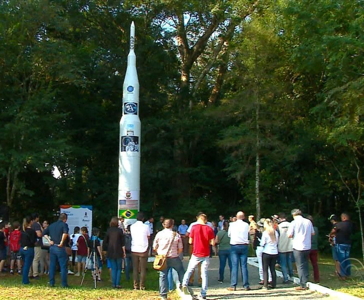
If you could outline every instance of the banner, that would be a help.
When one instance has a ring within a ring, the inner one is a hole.
[[[82,227],[87,227],[89,234],[90,235],[91,235],[92,229],[92,206],[88,205],[61,205],[60,208],[60,213],[66,213],[68,217],[67,222],[67,223],[69,227],[69,233],[70,235],[74,233],[74,228],[77,226],[81,228]]]

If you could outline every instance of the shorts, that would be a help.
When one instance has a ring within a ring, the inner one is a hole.
[[[98,266],[101,270],[103,266],[101,258],[98,256],[96,257],[98,258],[96,258],[98,262]]]
[[[331,246],[332,250],[332,256],[334,261],[338,261],[338,258],[336,246]]]
[[[77,255],[76,260],[77,263],[86,263],[87,256]]]
[[[10,258],[12,260],[20,260],[21,258],[21,256],[20,251],[11,251]]]
[[[5,247],[2,249],[0,249],[0,261],[8,259],[7,258],[7,248]]]

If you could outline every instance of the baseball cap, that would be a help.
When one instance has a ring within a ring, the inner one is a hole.
[[[337,221],[338,219],[336,215],[335,214],[331,214],[329,218],[328,219],[330,222],[332,220]]]

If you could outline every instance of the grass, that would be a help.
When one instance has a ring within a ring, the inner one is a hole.
[[[330,288],[330,289],[349,294],[357,297],[364,298],[364,264],[359,259],[351,258],[352,270],[352,276],[346,280],[341,280],[336,276],[334,274],[334,264],[332,258],[321,257],[319,260],[320,280],[320,285]],[[313,281],[313,277],[309,279]],[[310,273],[312,275],[312,268]]]
[[[123,273],[121,283],[123,288],[119,290],[112,289],[109,275],[107,270],[104,266],[102,277],[102,281],[97,283],[97,289],[94,289],[94,282],[89,271],[85,274],[85,279],[81,287],[80,284],[83,276],[77,277],[70,275],[68,277],[68,284],[72,287],[65,289],[59,286],[61,281],[59,274],[56,277],[56,287],[52,288],[48,286],[48,276],[44,275],[40,280],[35,280],[31,279],[31,285],[21,285],[21,275],[8,275],[0,277],[0,281],[1,299],[40,299],[44,300],[55,299],[73,299],[71,300],[85,299],[89,300],[96,299],[100,300],[105,299],[146,300],[154,300],[159,299],[158,284],[159,274],[153,269],[151,263],[148,267],[148,271],[146,279],[146,290],[142,291],[133,291],[132,280],[126,281]],[[174,300],[179,299],[176,292],[168,294],[169,299]]]
[[[74,300],[81,299],[85,299],[89,300],[96,299],[100,300],[105,299],[144,300],[154,300],[159,299],[158,286],[158,273],[153,269],[151,264],[149,264],[146,282],[146,291],[133,291],[132,280],[126,281],[123,273],[121,283],[123,288],[119,290],[112,289],[108,272],[104,266],[103,277],[103,281],[97,284],[97,289],[94,289],[94,283],[89,270],[86,274],[83,286],[80,285],[82,277],[75,277],[71,275],[68,276],[68,282],[71,287],[70,289],[64,289],[60,287],[60,278],[58,274],[56,277],[56,287],[52,288],[48,287],[48,276],[44,276],[39,280],[31,280],[31,285],[22,285],[20,275],[8,275],[0,278],[1,299],[40,299],[44,300],[57,299],[70,299]],[[360,260],[352,259],[352,277],[345,281],[339,280],[334,274],[334,266],[332,258],[321,257],[319,260],[320,276],[320,284],[331,289],[362,298],[364,298],[364,265]],[[179,299],[177,292],[167,294],[170,300],[175,300]],[[312,277],[309,281],[313,281]]]

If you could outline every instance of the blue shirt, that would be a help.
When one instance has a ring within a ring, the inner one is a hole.
[[[187,225],[181,225],[183,224],[179,225],[178,229],[178,233],[181,235],[185,235],[187,231],[188,227]]]
[[[51,237],[50,238],[54,243],[55,244],[60,244],[62,240],[62,235],[65,234],[63,233],[68,234],[69,231],[68,224],[67,224],[61,220],[57,220],[59,221],[53,223],[43,231],[43,235],[47,235]]]

